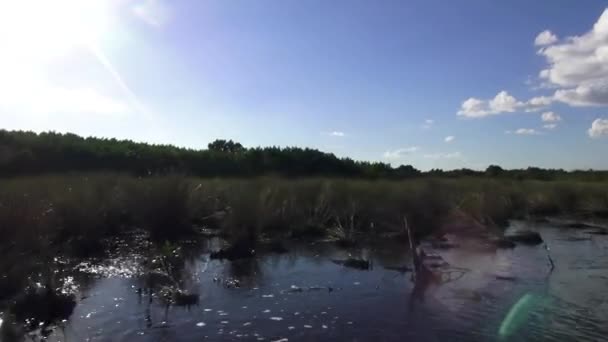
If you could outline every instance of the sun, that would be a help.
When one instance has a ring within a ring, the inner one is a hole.
[[[72,48],[80,46],[93,45],[109,30],[109,0],[0,0],[0,43],[4,52],[19,58],[38,58],[51,57],[64,54]]]

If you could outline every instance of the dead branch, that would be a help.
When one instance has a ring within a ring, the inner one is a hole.
[[[420,263],[418,259],[418,256],[416,252],[415,245],[411,231],[408,224],[407,218],[404,214],[403,218],[404,228],[408,236],[410,251],[412,256],[412,260],[414,265],[412,273],[412,277],[415,282],[415,280],[418,272],[420,268]]]
[[[549,273],[550,275],[552,273],[555,267],[554,261],[553,260],[550,254],[550,250],[546,242],[545,241],[544,247],[546,251],[548,259],[550,264],[550,268]]]

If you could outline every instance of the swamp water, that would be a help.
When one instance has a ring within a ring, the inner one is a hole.
[[[608,236],[593,234],[584,229],[560,228],[553,225],[514,222],[513,226],[538,231],[549,247],[556,268],[551,273],[547,253],[542,244],[534,246],[519,245],[512,249],[494,249],[471,247],[461,240],[459,247],[427,251],[437,254],[450,265],[450,280],[416,287],[409,272],[404,272],[403,266],[411,266],[410,255],[404,242],[392,241],[349,249],[341,249],[330,243],[300,244],[288,245],[289,252],[281,254],[262,254],[251,260],[230,261],[210,260],[209,254],[220,247],[218,239],[210,239],[193,253],[183,258],[176,272],[183,290],[198,294],[198,300],[180,305],[167,305],[160,292],[142,290],[151,277],[140,275],[147,259],[140,253],[120,253],[107,260],[67,263],[63,265],[64,283],[75,289],[76,304],[68,318],[55,322],[51,328],[30,329],[24,333],[28,340],[67,341],[316,341],[405,341],[601,341],[608,337]],[[370,269],[348,267],[342,261],[351,258],[370,260]],[[0,309],[3,331],[11,328],[6,309]],[[3,332],[5,341],[11,335]]]

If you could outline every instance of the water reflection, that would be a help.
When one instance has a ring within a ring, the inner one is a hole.
[[[255,287],[259,283],[262,281],[263,277],[262,269],[257,258],[252,258],[250,259],[243,259],[230,262],[226,262],[224,275],[225,277],[224,282],[225,286],[231,287],[230,281],[232,281],[235,287],[239,287],[243,286],[249,288]]]

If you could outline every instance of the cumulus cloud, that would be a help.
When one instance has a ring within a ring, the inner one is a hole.
[[[591,126],[588,130],[588,135],[592,138],[608,137],[608,119],[602,119],[598,118],[593,121]]]
[[[538,46],[544,46],[549,45],[554,43],[558,40],[557,36],[550,31],[546,30],[537,35],[537,36],[535,40],[535,45]]]
[[[500,113],[503,112],[513,112],[519,107],[524,104],[518,101],[514,97],[510,95],[505,91],[501,91],[493,99],[489,101],[489,107],[492,112]]]
[[[510,113],[518,111],[532,112],[540,110],[550,105],[553,101],[552,97],[543,96],[535,97],[525,102],[521,101],[517,99],[506,91],[503,90],[490,100],[484,100],[476,98],[469,98],[462,103],[461,108],[457,114],[464,117],[471,118],[480,118],[505,113]]]
[[[543,31],[535,38],[534,45],[539,46],[538,55],[545,59],[546,67],[539,72],[539,81],[543,89],[555,89],[551,95],[535,97],[527,101],[519,101],[505,91],[501,91],[494,99],[487,100],[471,97],[462,103],[457,115],[472,118],[479,118],[504,113],[519,111],[531,112],[540,110],[549,106],[555,102],[560,102],[572,106],[608,106],[608,7],[603,12],[588,32],[560,39],[549,30]]]
[[[541,114],[541,120],[544,122],[558,122],[562,120],[561,118],[562,117],[557,114],[551,111],[547,112],[545,112]]]
[[[552,130],[556,128],[557,126],[557,124],[553,123],[551,124],[547,124],[543,125],[543,128],[550,130]]]
[[[551,84],[561,88],[554,93],[555,100],[574,106],[599,106],[608,105],[608,8],[601,15],[590,31],[581,35],[569,37],[558,43],[540,49],[538,53],[546,59],[548,66],[539,73],[540,78]]]
[[[416,146],[412,146],[412,147],[401,148],[384,152],[383,154],[383,158],[393,160],[402,158],[407,155],[414,153],[420,150],[420,147]]]
[[[485,102],[487,102],[476,98],[469,98],[463,102],[460,109],[457,114],[461,116],[473,118],[484,117],[490,115],[489,111]]]
[[[567,89],[560,89],[555,92],[554,96],[555,100],[574,106],[580,107],[583,106],[603,106],[608,105],[608,77],[603,80],[596,80],[583,82],[575,88]],[[606,62],[608,65],[608,57]],[[607,53],[608,51],[608,45],[607,47]]]
[[[463,102],[460,109],[457,114],[460,116],[471,118],[479,118],[506,112],[514,112],[519,108],[523,107],[525,104],[519,101],[508,93],[509,92],[503,90],[496,95],[493,99],[487,100],[483,100],[471,97]]]
[[[450,142],[454,141],[455,137],[453,136],[446,136],[444,139],[444,140],[446,143],[450,143]]]
[[[554,101],[552,97],[544,96],[537,96],[539,97],[534,97],[526,102],[525,111],[527,112],[531,112],[540,110],[552,104]]]
[[[167,23],[169,19],[170,15],[169,9],[164,0],[141,0],[134,4],[131,9],[134,15],[143,21],[152,26],[157,27],[161,27]]]
[[[427,154],[423,155],[424,158],[429,159],[458,159],[462,158],[462,156],[461,152],[453,152],[449,153],[439,153]]]

